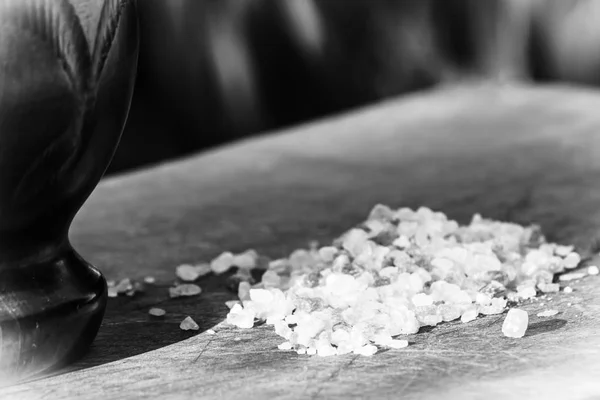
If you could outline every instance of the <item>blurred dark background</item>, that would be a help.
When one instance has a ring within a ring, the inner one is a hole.
[[[545,82],[559,81],[592,86],[600,85],[600,0],[143,0],[139,3],[142,37],[139,74],[128,124],[108,174],[128,171],[203,150],[238,139],[349,110],[387,98],[462,80],[490,80],[506,83],[521,81]]]

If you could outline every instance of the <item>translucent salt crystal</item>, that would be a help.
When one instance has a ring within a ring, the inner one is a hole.
[[[429,306],[433,304],[433,298],[430,296],[424,293],[420,293],[415,295],[414,295],[411,300],[414,305],[418,307],[421,306]]]
[[[250,289],[249,296],[250,294],[250,299],[255,302],[262,303],[270,303],[273,299],[273,294],[271,291],[264,289]]]
[[[133,286],[132,282],[129,278],[125,278],[120,281],[115,287],[116,291],[120,294],[125,293],[132,290]]]
[[[481,305],[486,306],[491,304],[492,300],[491,296],[488,295],[484,293],[477,293],[475,301],[477,305],[478,304]]]
[[[194,265],[187,264],[183,264],[176,267],[176,276],[183,281],[190,282],[194,281],[200,277],[200,275]]]
[[[171,298],[182,297],[193,296],[198,295],[202,292],[201,288],[197,285],[193,284],[182,284],[174,287],[169,287],[169,294]]]
[[[119,296],[117,295],[119,294],[116,288],[114,287],[108,287],[108,297],[114,298]]]
[[[318,250],[318,254],[320,259],[325,262],[332,262],[335,258],[339,252],[338,248],[331,246],[325,246],[327,247],[322,247]]]
[[[461,310],[459,307],[452,305],[447,304],[443,304],[438,306],[437,313],[442,316],[443,321],[448,322],[455,320],[461,317]]]
[[[389,207],[385,205],[381,204],[376,204],[370,212],[368,216],[367,220],[377,220],[386,222],[391,221],[394,217],[394,211]]]
[[[359,348],[358,348],[353,351],[356,354],[366,356],[370,356],[374,355],[377,351],[378,350],[376,346],[372,345],[365,345]]]
[[[257,266],[258,254],[255,250],[250,249],[242,253],[235,255],[233,259],[233,265],[234,265],[241,269],[249,269],[247,270],[253,269]]]
[[[278,345],[278,349],[283,350],[291,350],[292,348],[293,347],[291,343],[286,341]]]
[[[239,286],[238,287],[238,298],[243,301],[246,300],[250,299],[250,294],[251,286],[249,282],[240,282]]]
[[[223,252],[218,256],[211,261],[210,266],[212,271],[216,274],[222,274],[228,271],[234,264],[235,256],[230,252]]]
[[[253,327],[256,314],[254,310],[248,308],[244,308],[239,304],[235,304],[228,314],[226,318],[227,323],[236,326],[240,328],[248,329]]]
[[[593,265],[588,267],[587,272],[590,275],[598,275],[600,272],[600,268],[599,270],[598,266]]]
[[[479,310],[479,313],[486,315],[493,315],[502,313],[507,304],[507,300],[502,298],[493,298],[492,301],[491,305],[487,306],[480,306]]]
[[[573,291],[574,290],[570,287],[568,286],[564,288],[563,291],[565,293],[572,293]]]
[[[306,350],[306,354],[309,355],[316,355],[317,353],[317,349],[313,347],[308,347]]]
[[[158,317],[164,316],[166,313],[167,312],[163,309],[159,308],[151,308],[148,313],[153,316]]]
[[[267,270],[262,276],[261,281],[263,284],[265,288],[276,288],[280,287],[281,283],[281,278],[276,272],[271,270]]]
[[[149,284],[153,284],[157,281],[156,280],[153,276],[146,276],[144,279],[144,283]]]
[[[574,250],[574,246],[570,246],[558,245],[555,248],[554,253],[559,256],[564,257],[565,257],[571,253]]]
[[[354,257],[361,253],[364,245],[368,238],[368,234],[364,230],[358,229],[351,229],[345,236],[341,246],[350,253]]]
[[[296,350],[297,354],[302,355],[306,354],[307,353],[307,349],[303,347],[301,347]]]
[[[579,254],[575,252],[571,252],[564,258],[563,262],[563,266],[567,269],[572,269],[577,267],[581,261],[581,258]]]
[[[180,329],[185,331],[186,330],[199,330],[199,327],[197,323],[189,316],[187,316],[180,324]]]
[[[194,265],[194,269],[199,277],[202,277],[212,272],[212,271],[211,267],[209,263],[199,263],[201,264]]]
[[[551,293],[558,292],[560,288],[560,285],[557,283],[549,283],[547,284],[539,284],[538,287],[543,293]]]
[[[409,237],[405,235],[400,235],[399,237],[392,242],[392,245],[401,249],[405,249],[410,247],[411,245]]]
[[[502,330],[503,334],[508,337],[513,338],[520,338],[524,336],[526,331],[528,327],[528,314],[526,311],[519,309],[513,308],[509,310],[503,323]]]
[[[206,331],[207,334],[211,335],[215,335],[218,333],[215,330],[211,329],[210,329]]]
[[[520,298],[525,299],[530,299],[535,297],[536,295],[536,291],[534,287],[528,287],[522,288],[518,290],[517,294]]]
[[[584,272],[571,272],[573,273],[569,273],[561,275],[559,278],[560,281],[570,281],[584,278],[586,275],[586,273]]]
[[[536,315],[539,317],[550,317],[558,314],[558,311],[553,309],[549,309],[551,310],[546,310],[541,312]]]
[[[476,319],[478,314],[477,309],[475,308],[470,308],[463,313],[461,317],[461,322],[463,323],[467,323],[472,321]]]

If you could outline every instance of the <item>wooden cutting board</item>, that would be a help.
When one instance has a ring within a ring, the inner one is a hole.
[[[395,207],[427,205],[466,223],[473,213],[522,223],[539,222],[550,239],[587,248],[600,231],[600,94],[590,90],[562,87],[512,87],[470,86],[447,88],[406,97],[334,118],[240,143],[163,166],[104,181],[78,215],[71,234],[74,245],[110,279],[156,277],[158,284],[137,297],[111,299],[103,326],[90,353],[75,365],[55,376],[0,390],[1,399],[143,399],[217,398],[236,399],[370,398],[415,399],[587,399],[600,398],[600,279],[592,278],[571,284],[574,293],[554,295],[544,307],[537,302],[527,305],[531,318],[527,336],[514,340],[501,336],[502,316],[489,316],[468,324],[448,323],[410,337],[408,349],[388,351],[369,357],[349,355],[331,358],[309,357],[276,350],[281,340],[267,326],[241,330],[218,324],[228,312],[223,302],[235,297],[227,291],[224,278],[210,278],[199,283],[205,291],[197,298],[168,299],[167,287],[174,279],[174,268],[181,263],[208,260],[224,250],[240,251],[251,247],[272,257],[282,256],[314,239],[325,243],[366,216],[372,206],[379,202]],[[178,323],[189,314],[202,328],[197,333],[181,332]],[[169,312],[163,320],[150,319],[146,311],[155,304]],[[561,311],[555,317],[541,318],[535,314],[550,307]],[[205,332],[214,326],[215,336]]]

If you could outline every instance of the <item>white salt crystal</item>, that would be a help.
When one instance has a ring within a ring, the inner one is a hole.
[[[553,309],[549,309],[541,312],[536,315],[539,317],[550,317],[555,315],[558,314],[558,311]]]
[[[573,289],[569,286],[568,286],[564,288],[563,291],[565,293],[572,293],[573,291]]]
[[[174,287],[169,287],[169,294],[171,298],[183,297],[194,296],[198,295],[202,292],[201,288],[197,285],[193,284],[182,284]]]
[[[410,239],[405,235],[401,235],[396,239],[394,240],[392,244],[397,247],[401,249],[405,249],[410,247],[411,246]]]
[[[293,347],[291,343],[286,341],[278,345],[278,349],[283,350],[291,350],[292,348]]]
[[[535,297],[536,296],[536,292],[535,288],[531,287],[528,287],[518,290],[517,295],[523,299],[530,299]]]
[[[313,347],[310,347],[306,349],[306,354],[309,355],[316,355],[317,353],[317,349]]]
[[[108,297],[114,298],[119,296],[117,295],[119,294],[116,288],[114,287],[108,287],[108,293],[107,291]]]
[[[176,276],[183,281],[188,282],[192,282],[200,277],[198,270],[193,265],[187,264],[183,264],[176,267]]]
[[[568,269],[572,269],[577,267],[581,261],[581,258],[579,254],[574,252],[570,252],[564,259],[563,262],[563,266]]]
[[[242,307],[239,303],[233,306],[233,307],[227,315],[226,320],[229,324],[236,326],[240,328],[247,329],[252,328],[254,324],[255,315],[255,311],[251,309]]]
[[[477,309],[473,308],[470,308],[463,313],[461,317],[461,322],[463,323],[467,323],[472,321],[476,319],[478,314]]]
[[[212,335],[216,335],[217,332],[212,329],[210,329],[206,331],[207,334]]]
[[[144,278],[144,282],[148,284],[153,284],[157,281],[156,280],[153,276],[147,276]]]
[[[152,308],[149,310],[149,314],[153,316],[160,317],[165,315],[166,313],[167,312],[163,309],[159,308]]]
[[[570,281],[584,278],[586,275],[586,273],[582,272],[576,272],[578,273],[572,272],[574,273],[569,273],[561,275],[559,278],[560,281]]]
[[[377,351],[378,350],[376,346],[368,344],[354,350],[353,352],[356,354],[366,356],[370,356],[374,355]]]
[[[503,334],[508,337],[515,338],[520,338],[524,336],[526,331],[528,327],[528,314],[526,311],[519,309],[513,308],[509,310],[509,311],[503,323],[502,330]]]
[[[420,293],[415,295],[412,297],[412,302],[416,307],[423,306],[429,306],[433,304],[433,298],[430,296],[424,293]]]
[[[235,256],[230,252],[224,252],[211,261],[210,266],[212,271],[216,274],[222,274],[228,271],[232,267],[234,266],[234,262]]]
[[[238,286],[238,298],[242,301],[250,299],[250,294],[251,286],[249,282],[240,282]]]
[[[543,293],[551,293],[558,292],[560,288],[560,285],[557,283],[547,283],[545,284],[539,284],[538,287]]]
[[[180,329],[185,331],[188,330],[199,330],[199,327],[197,323],[189,316],[188,316],[181,322],[180,327]]]
[[[270,270],[266,270],[262,276],[261,281],[265,288],[276,288],[280,287],[281,283],[281,279],[279,275],[274,271]]]
[[[598,266],[593,265],[588,267],[587,272],[590,275],[598,275],[600,272],[600,268],[599,270]]]
[[[244,269],[249,269],[247,270],[253,269],[257,266],[258,254],[255,250],[250,249],[242,253],[235,255],[233,259],[233,264],[239,268]]]

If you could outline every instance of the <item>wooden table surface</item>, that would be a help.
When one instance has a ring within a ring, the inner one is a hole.
[[[174,267],[181,263],[208,260],[224,250],[240,251],[250,247],[275,258],[316,239],[324,243],[364,218],[376,202],[398,207],[425,205],[442,211],[465,223],[473,213],[522,223],[539,222],[551,240],[588,247],[600,229],[600,92],[564,87],[512,87],[470,86],[417,94],[331,119],[244,142],[159,167],[103,181],[78,215],[70,235],[77,249],[110,279],[156,277],[158,285],[135,297],[110,299],[105,320],[91,351],[82,360],[57,375],[0,390],[0,399],[146,399],[215,398],[238,399],[368,398],[419,399],[600,399],[600,279],[590,278],[574,284],[574,293],[556,295],[549,304],[561,313],[545,320],[534,315],[543,308],[537,302],[526,306],[532,316],[528,333],[523,339],[506,339],[501,333],[502,316],[489,316],[468,324],[448,323],[410,337],[409,348],[384,352],[371,357],[348,355],[330,358],[310,357],[276,350],[281,339],[264,326],[242,331],[220,323],[228,312],[224,302],[235,297],[226,288],[224,278],[211,277],[199,282],[205,291],[196,298],[168,299],[167,287],[174,281]],[[180,331],[178,324],[188,314],[202,327],[198,333]],[[146,311],[155,304],[169,312],[164,320],[150,319]],[[205,332],[214,327],[216,336]]]

